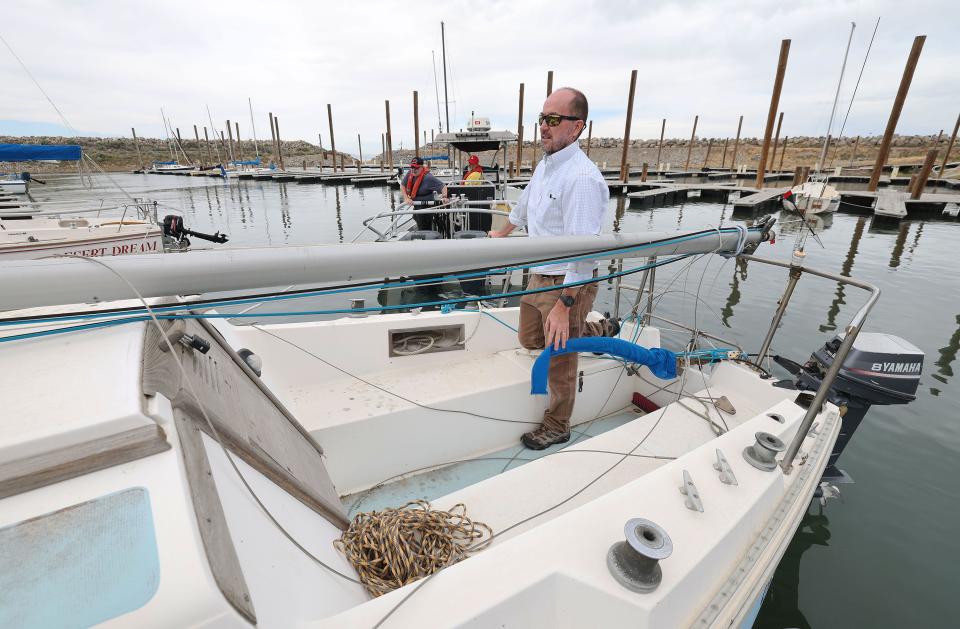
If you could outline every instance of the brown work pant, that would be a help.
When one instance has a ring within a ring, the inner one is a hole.
[[[578,353],[572,352],[551,358],[548,381],[549,403],[543,418],[543,427],[560,432],[568,432],[577,389]],[[545,349],[545,328],[547,317],[561,295],[561,289],[523,295],[521,299],[518,336],[520,344],[527,350]],[[579,287],[574,305],[569,312],[570,338],[585,336],[603,336],[603,325],[585,322],[585,316],[591,311],[598,289],[596,282]],[[563,285],[564,275],[550,276],[531,274],[527,290],[550,286]]]

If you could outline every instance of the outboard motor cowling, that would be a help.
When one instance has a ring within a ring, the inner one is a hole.
[[[924,360],[924,352],[909,342],[894,335],[880,333],[859,333],[828,395],[828,400],[846,410],[843,414],[841,430],[824,473],[824,480],[836,481],[850,478],[836,467],[837,460],[849,442],[871,405],[905,404],[915,399]],[[801,390],[814,390],[818,389],[843,340],[842,334],[835,337],[813,353],[796,375],[796,387]]]

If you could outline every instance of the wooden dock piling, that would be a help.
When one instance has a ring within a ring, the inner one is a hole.
[[[659,142],[658,147],[657,156],[655,164],[655,168],[658,172],[660,171],[661,157],[664,138],[666,120],[665,117],[662,121],[661,133]]]
[[[554,74],[553,70],[549,70],[547,75],[547,79],[546,96],[548,97],[552,94],[553,88],[553,82]]]
[[[915,37],[901,80],[900,84],[882,140],[879,152],[876,159],[867,190],[872,192],[877,190],[882,170],[889,156],[891,142],[921,53],[926,37],[925,35]]]
[[[518,142],[517,141],[516,169],[515,176],[519,177],[520,166],[522,159],[523,131],[524,88],[524,83],[521,82],[519,87],[518,108],[518,123],[517,132]]]
[[[772,97],[765,130],[764,139],[757,171],[755,185],[758,189],[763,187],[765,173],[769,152],[770,143],[782,88],[790,48],[791,40],[786,39],[781,42],[780,52]]]
[[[803,170],[802,166],[796,166],[794,172],[794,176],[792,182],[791,187],[794,187],[800,184]]]
[[[954,127],[939,170],[939,173],[941,177],[946,167],[947,162],[957,136],[958,132],[960,129],[960,116],[959,114]]]
[[[229,161],[236,161],[236,155],[231,121],[227,119],[226,124],[227,135],[229,143],[229,152],[228,150],[229,157]]]
[[[358,173],[362,172],[362,164],[363,160],[362,149],[361,137],[359,132],[357,136],[358,142],[358,146],[359,160],[357,164],[357,169]]]
[[[691,156],[692,149],[695,138],[696,130],[699,116],[697,114],[695,118],[692,131],[687,153],[684,171],[689,171],[689,164]]]
[[[420,158],[419,117],[418,93],[415,89],[413,92],[413,105],[414,127],[415,156]]]
[[[279,167],[278,147],[276,135],[276,129],[274,125],[274,118],[272,112],[268,112],[269,120],[269,124],[271,132],[271,137],[274,159],[274,163]]]
[[[708,144],[707,149],[703,163],[702,170],[706,170],[707,169],[711,151],[713,142],[713,138],[708,139]]]
[[[277,146],[277,154],[279,165],[280,170],[285,170],[283,154],[282,149],[282,144],[281,137],[279,129],[279,120],[278,116],[273,116],[273,122]]]
[[[860,135],[856,136],[856,137],[849,164],[849,167],[853,168],[856,158],[856,156],[860,139]]]
[[[641,178],[641,182],[646,182],[648,178],[648,164],[647,162],[643,162],[642,167]]]
[[[738,151],[739,141],[741,133],[743,118],[743,114],[739,118],[738,127],[733,150],[731,161],[731,169],[736,171],[736,159]]]
[[[911,200],[919,200],[925,187],[932,169],[938,153],[937,149],[928,149],[924,163],[911,192]]]
[[[779,140],[780,132],[781,130],[784,112],[780,111],[775,134],[774,138],[773,147],[771,154],[771,166],[776,159]]]
[[[781,150],[781,155],[778,170],[781,171],[783,170],[783,165],[787,144],[789,138],[785,135]]]
[[[632,118],[637,77],[638,72],[635,68],[631,74],[630,85],[628,95],[628,104],[626,118],[621,161],[620,177],[621,181],[626,182],[628,178],[627,165],[628,152],[630,140],[630,133]]]
[[[144,169],[144,164],[142,158],[139,142],[138,138],[136,134],[135,128],[131,128],[132,133],[138,157],[138,160],[141,170]]]
[[[234,122],[236,133],[236,140],[238,153],[240,161],[243,161],[242,143],[241,142],[238,122]]]
[[[725,162],[727,154],[729,138],[727,137],[724,141],[722,157],[720,168],[723,169],[725,166]]]
[[[538,142],[538,135],[539,125],[535,124],[534,126],[533,147],[533,156],[531,162],[531,174],[535,169],[537,160]],[[588,150],[587,155],[589,158],[589,135],[588,138]]]
[[[332,119],[332,106],[328,102],[327,106],[328,120],[331,149],[333,156],[334,170],[334,174],[337,170],[336,163],[336,159],[337,153],[335,147],[335,140],[333,124]]]
[[[207,163],[212,165],[212,161],[210,151],[210,147],[209,149],[210,144],[207,127],[203,126],[205,139],[204,144],[207,157]]]
[[[392,148],[391,119],[390,121],[390,107],[389,100],[385,100],[386,131],[386,143],[388,159],[388,168],[391,173],[393,173],[394,165],[393,161]]]
[[[589,158],[591,148],[592,140],[592,119],[588,124],[588,128],[587,149],[586,154]],[[536,127],[535,129],[535,144],[536,142]],[[537,124],[537,129],[539,126]]]

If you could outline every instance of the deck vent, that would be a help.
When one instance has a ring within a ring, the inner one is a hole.
[[[626,539],[613,544],[607,553],[607,566],[614,578],[627,589],[641,593],[652,592],[658,587],[662,579],[662,571],[658,561],[668,558],[672,554],[673,548],[672,540],[663,528],[651,521],[641,518],[632,518],[626,523],[624,530]]]
[[[777,453],[782,452],[787,448],[784,442],[776,436],[769,433],[760,431],[755,434],[756,440],[755,444],[744,449],[743,455],[747,462],[756,468],[765,471],[773,471],[777,466],[776,457]]]

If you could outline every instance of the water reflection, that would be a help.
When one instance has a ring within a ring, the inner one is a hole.
[[[960,315],[955,315],[955,322],[958,327],[950,338],[946,346],[938,350],[940,355],[938,359],[935,363],[937,367],[937,373],[931,375],[933,378],[944,384],[948,384],[948,379],[954,375],[952,369],[952,363],[956,360],[957,354],[960,349]],[[932,395],[938,396],[941,389],[931,387],[930,391]]]
[[[733,315],[733,308],[741,301],[740,282],[747,280],[747,260],[738,256],[735,260],[734,274],[730,285],[731,289],[725,304],[721,311],[721,318],[724,326],[730,328],[729,320]]]
[[[625,211],[628,204],[628,200],[626,196],[620,195],[622,196],[617,197],[615,211],[615,215],[612,229],[613,233],[619,233],[621,229],[621,222],[624,216]]]
[[[334,188],[335,194],[335,207],[336,219],[338,234],[338,239],[340,243],[344,243],[342,212],[339,186]]]
[[[899,268],[901,256],[905,247],[907,237],[908,236],[910,224],[905,221],[900,224],[895,244],[891,252],[891,256],[889,264],[889,268]]]
[[[804,553],[814,546],[828,546],[831,535],[829,529],[829,519],[818,509],[815,514],[809,510],[802,520],[792,541],[777,568],[754,627],[772,627],[810,628],[811,626],[800,609],[799,595],[801,563]]]
[[[841,268],[841,276],[850,277],[856,255],[858,251],[866,222],[866,217],[860,217],[856,223],[849,248]],[[841,305],[845,304],[845,285],[838,282],[834,297],[827,312],[827,319],[826,323],[819,326],[819,332],[825,332],[836,330],[836,318],[840,311]]]

